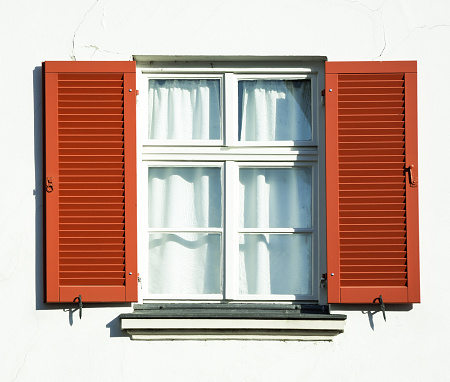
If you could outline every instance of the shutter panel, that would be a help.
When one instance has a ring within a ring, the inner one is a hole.
[[[81,294],[83,302],[124,302],[137,300],[136,184],[136,93],[135,62],[45,62],[44,67],[45,111],[46,235],[46,302],[72,302]]]
[[[373,303],[381,294],[385,303],[411,303],[420,301],[419,283],[418,201],[417,172],[417,77],[416,62],[325,62],[326,102],[327,246],[328,303]]]

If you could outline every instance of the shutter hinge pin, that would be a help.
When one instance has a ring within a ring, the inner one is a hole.
[[[321,92],[321,102],[323,106],[325,103],[325,90],[324,88]]]
[[[327,286],[327,273],[324,274],[323,273],[320,281],[320,286],[324,288]]]

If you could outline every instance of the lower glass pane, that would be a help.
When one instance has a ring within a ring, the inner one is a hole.
[[[222,227],[222,176],[220,167],[167,167],[148,167],[148,224],[150,228],[197,228]]]
[[[240,294],[276,295],[285,294],[308,295],[312,294],[312,234],[240,234],[239,241],[240,256],[239,287]]]
[[[240,227],[251,228],[284,228],[288,227],[303,228],[312,228],[312,167],[294,167],[292,168],[239,168],[239,188],[240,196],[239,221]]]
[[[178,295],[199,294],[218,294],[222,292],[221,262],[222,264],[221,234],[173,233],[151,233],[149,237],[149,274],[148,293],[153,294],[174,294]]]

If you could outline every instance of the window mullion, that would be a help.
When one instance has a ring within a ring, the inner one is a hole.
[[[236,145],[237,137],[237,93],[236,91],[237,85],[234,73],[225,73],[224,76],[224,141],[224,145],[229,147]]]
[[[224,226],[224,257],[225,261],[224,278],[224,298],[228,300],[235,299],[238,293],[239,261],[239,247],[237,227],[238,227],[238,216],[236,212],[239,207],[238,192],[238,167],[235,161],[226,161],[224,166],[225,170],[225,182],[224,191],[225,195]]]

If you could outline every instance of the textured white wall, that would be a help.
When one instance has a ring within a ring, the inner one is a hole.
[[[270,381],[281,380],[316,381],[407,381],[448,380],[449,335],[445,327],[449,318],[448,287],[450,216],[448,163],[450,136],[447,117],[450,101],[450,2],[446,0],[360,0],[280,0],[276,1],[258,0],[168,0],[164,1],[144,0],[61,0],[23,1],[2,0],[0,4],[1,133],[0,244],[0,323],[2,330],[0,342],[0,381],[116,381],[147,380]],[[387,311],[387,323],[371,306],[339,307],[348,317],[346,331],[332,343],[211,341],[185,342],[133,342],[119,331],[118,315],[132,309],[121,307],[86,308],[81,321],[69,312],[70,305],[50,306],[42,305],[42,247],[39,238],[42,234],[42,140],[40,66],[44,60],[128,60],[133,54],[171,55],[322,55],[331,60],[417,60],[419,95],[419,163],[422,303],[407,311]]]

